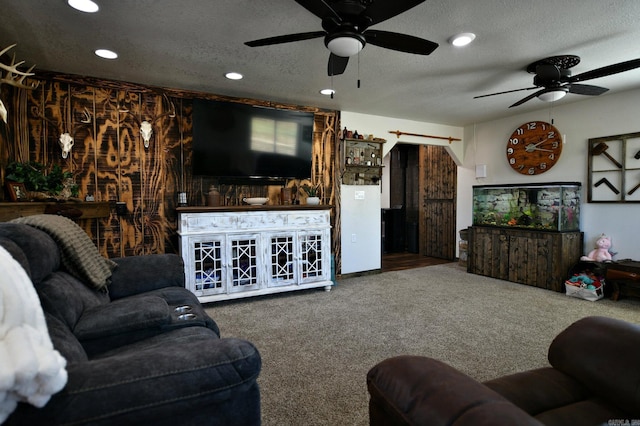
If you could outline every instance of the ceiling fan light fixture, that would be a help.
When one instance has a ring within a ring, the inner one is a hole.
[[[466,32],[465,33],[461,33],[454,36],[448,41],[453,45],[457,47],[462,47],[467,45],[471,43],[476,37],[475,33]]]
[[[567,89],[562,88],[558,88],[558,89],[542,93],[537,96],[538,98],[539,99],[545,102],[554,102],[559,100],[563,98],[567,93]]]
[[[327,48],[335,55],[342,57],[350,57],[359,53],[363,48],[365,44],[365,41],[363,37],[355,33],[351,33],[345,34],[343,33],[331,38],[327,38],[326,43]]]

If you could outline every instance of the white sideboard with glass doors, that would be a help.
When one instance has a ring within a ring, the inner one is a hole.
[[[303,289],[323,288],[328,292],[333,284],[331,280],[330,206],[245,206],[241,207],[181,207],[177,209],[179,218],[178,229],[182,256],[185,266],[186,287],[195,294],[202,303],[213,302]]]

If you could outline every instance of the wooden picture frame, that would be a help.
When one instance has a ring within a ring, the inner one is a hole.
[[[25,183],[13,182],[6,182],[5,184],[10,200],[14,202],[19,201],[28,201],[28,193],[24,184]]]

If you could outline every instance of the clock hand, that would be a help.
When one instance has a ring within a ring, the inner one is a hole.
[[[538,146],[548,141],[549,140],[545,139],[537,143],[529,143],[529,144],[525,146],[525,151],[529,153],[538,150],[553,152],[550,150],[546,149],[538,148]]]
[[[525,151],[529,153],[530,153],[538,149],[537,147],[544,141],[541,142],[536,144],[532,143],[527,144],[525,147]]]

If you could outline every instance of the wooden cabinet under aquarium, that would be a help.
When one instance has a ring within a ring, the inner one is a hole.
[[[481,226],[474,226],[469,229],[467,272],[561,292],[569,270],[579,259],[583,252],[583,233],[578,231],[566,232],[559,232],[502,228]]]

